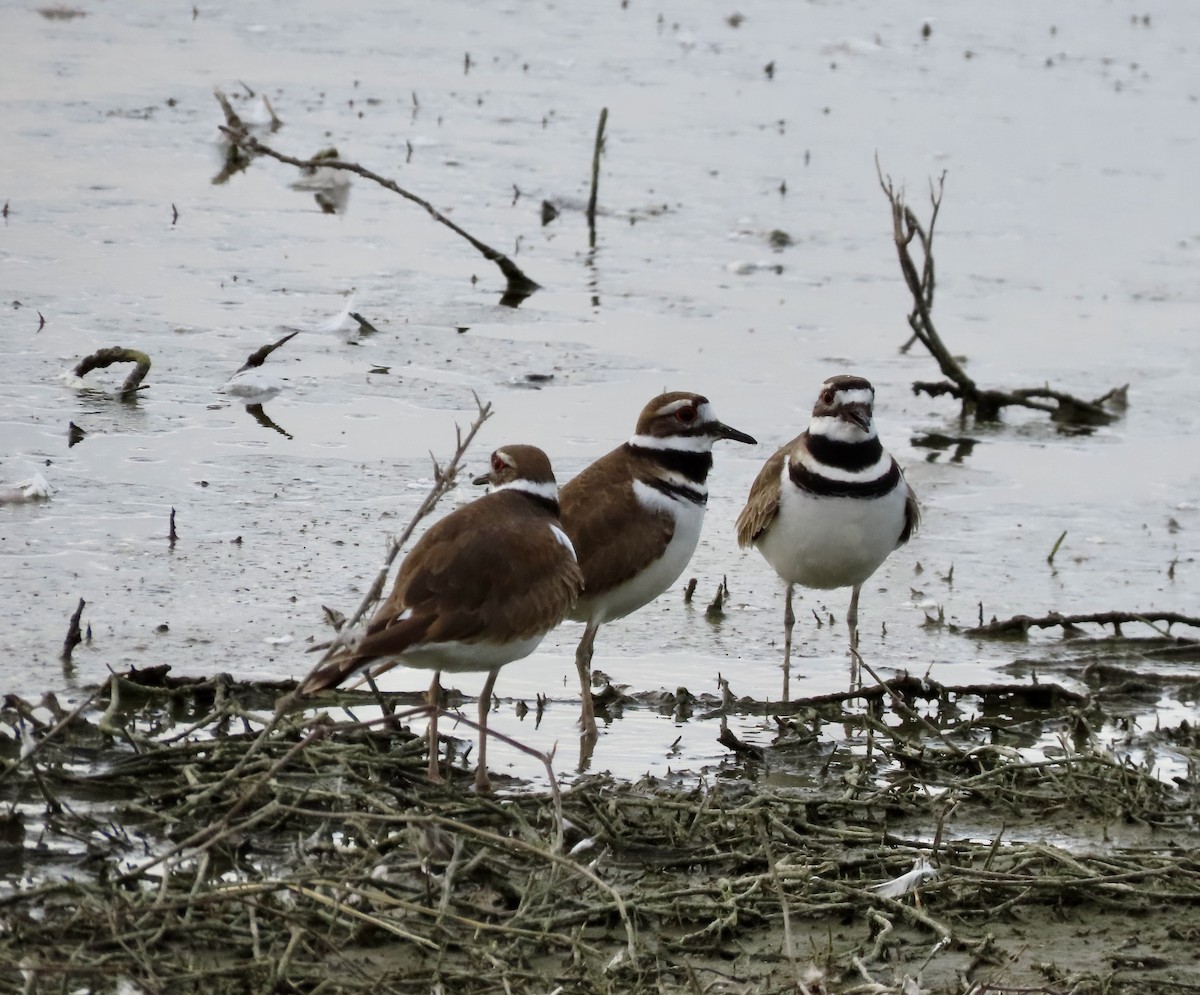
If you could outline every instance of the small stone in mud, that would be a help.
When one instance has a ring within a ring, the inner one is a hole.
[[[780,229],[774,229],[767,235],[767,241],[772,248],[777,251],[781,250],[794,244],[792,237],[786,232]]]
[[[155,631],[158,633],[165,633],[169,631],[169,627],[167,623],[161,623],[156,627]]]
[[[560,212],[558,208],[548,200],[541,201],[541,225],[545,226],[558,217]]]
[[[64,5],[56,5],[40,8],[38,9],[38,13],[45,18],[49,20],[69,20],[87,16],[87,12],[81,9],[71,8]]]

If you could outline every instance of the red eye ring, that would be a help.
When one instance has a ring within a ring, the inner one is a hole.
[[[823,403],[829,405],[833,404],[836,395],[833,390],[829,389],[829,390],[824,391],[821,397]]]
[[[498,453],[493,455],[491,462],[491,467],[494,472],[499,473],[505,469],[506,465],[504,461]]]
[[[681,407],[676,411],[675,415],[677,419],[685,424],[689,424],[695,421],[698,416],[698,412],[695,406],[691,405],[686,405]]]

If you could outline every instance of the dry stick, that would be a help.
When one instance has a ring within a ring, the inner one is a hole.
[[[780,902],[784,933],[784,952],[792,968],[797,988],[805,995],[809,995],[809,991],[804,983],[796,956],[793,933],[791,925],[789,904],[779,876],[777,866],[764,819],[760,816],[757,822],[758,829],[771,878],[774,884]]]
[[[528,277],[511,259],[476,238],[460,227],[422,198],[399,186],[396,182],[358,164],[337,159],[300,159],[281,153],[262,143],[242,129],[234,126],[221,126],[221,131],[228,136],[232,144],[247,151],[264,155],[301,169],[314,169],[319,167],[343,170],[362,176],[423,207],[432,218],[465,239],[489,261],[497,264],[507,282],[505,303],[515,304],[539,289],[540,285]]]
[[[591,189],[586,211],[589,234],[589,247],[594,248],[596,239],[595,222],[597,203],[600,160],[605,143],[604,133],[609,109],[603,108],[600,114],[595,139],[593,151],[591,179]]]
[[[85,606],[85,600],[80,597],[78,605],[70,618],[68,632],[65,638],[60,658],[63,663],[70,663],[74,647],[78,645],[82,640],[80,625],[81,616]]]
[[[110,347],[98,350],[80,361],[72,371],[75,376],[82,377],[92,370],[98,368],[103,368],[118,362],[131,362],[135,364],[135,368],[127,377],[120,389],[121,397],[129,397],[135,394],[151,366],[151,360],[145,352],[121,347]]]
[[[917,382],[913,384],[914,392],[927,394],[932,397],[947,394],[961,401],[963,419],[972,412],[978,421],[996,421],[1003,407],[1018,406],[1045,412],[1068,421],[1085,424],[1107,424],[1115,420],[1115,415],[1101,406],[1100,400],[1086,401],[1048,387],[1019,389],[1010,391],[980,388],[944,344],[932,321],[934,288],[933,235],[944,191],[945,172],[930,187],[931,215],[928,229],[924,227],[904,201],[903,192],[895,189],[890,178],[885,176],[876,156],[877,177],[891,208],[894,240],[902,274],[913,301],[913,308],[907,319],[914,336],[926,347],[950,382]],[[910,247],[914,239],[920,244],[923,258],[920,272],[913,260]],[[1105,398],[1123,392],[1119,389],[1106,393]]]
[[[299,895],[306,897],[316,902],[324,904],[338,912],[371,924],[384,931],[436,952],[439,948],[437,943],[406,930],[392,922],[359,910],[322,893],[311,887],[282,881],[280,887]]]

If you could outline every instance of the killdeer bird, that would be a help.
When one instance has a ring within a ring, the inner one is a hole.
[[[897,462],[882,446],[873,423],[874,388],[865,378],[843,375],[828,378],[822,385],[807,430],[771,455],[753,483],[746,506],[736,522],[739,546],[754,545],[786,584],[785,623],[784,697],[787,701],[793,621],[792,601],[795,584],[818,589],[853,588],[847,617],[852,650],[857,642],[857,611],[861,587],[892,552],[909,539],[919,525],[920,507]]]
[[[679,578],[698,544],[707,498],[706,479],[712,465],[712,444],[723,438],[756,445],[756,439],[719,421],[706,397],[688,392],[670,392],[654,398],[641,411],[633,437],[589,466],[561,489],[561,522],[575,545],[584,578],[584,592],[567,617],[587,623],[575,656],[582,691],[581,725],[585,739],[594,740],[597,735],[591,691],[591,664],[595,635],[602,624],[626,616],[656,598]]]
[[[441,672],[486,671],[488,675],[479,698],[480,733],[476,785],[481,792],[491,789],[486,768],[486,726],[492,691],[500,667],[531,654],[547,632],[561,622],[581,592],[583,579],[571,541],[560,526],[557,486],[549,460],[542,450],[525,444],[498,448],[491,456],[491,472],[473,482],[493,484],[493,491],[445,516],[424,533],[401,564],[392,592],[368,624],[363,635],[345,651],[318,665],[301,685],[301,693],[308,694],[337,685],[356,672],[371,667],[375,676],[399,665],[435,671],[430,690],[430,780],[440,781],[437,753],[437,722]]]

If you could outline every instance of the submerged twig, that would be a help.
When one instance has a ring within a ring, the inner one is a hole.
[[[960,400],[962,418],[973,416],[979,422],[997,422],[1004,407],[1021,407],[1046,412],[1053,420],[1076,425],[1106,425],[1117,419],[1125,404],[1128,385],[1110,390],[1100,398],[1088,401],[1047,386],[1009,390],[980,388],[945,344],[934,326],[932,315],[935,286],[933,238],[944,191],[945,172],[930,187],[931,210],[928,225],[924,226],[905,202],[903,190],[896,190],[890,178],[885,176],[877,158],[876,164],[879,183],[891,207],[894,240],[902,273],[914,304],[907,318],[913,337],[924,345],[936,361],[947,380],[938,382],[914,382],[913,391],[935,397],[945,394]],[[911,247],[915,241],[921,248],[921,265],[914,260]]]
[[[500,303],[515,307],[541,286],[528,277],[509,257],[476,238],[435,208],[430,202],[400,186],[395,182],[357,163],[332,158],[300,159],[277,151],[251,135],[239,119],[227,116],[227,122],[221,129],[233,147],[253,154],[264,155],[306,171],[320,167],[333,170],[343,170],[363,177],[423,207],[432,218],[469,242],[485,259],[496,264],[507,281],[506,292]]]

